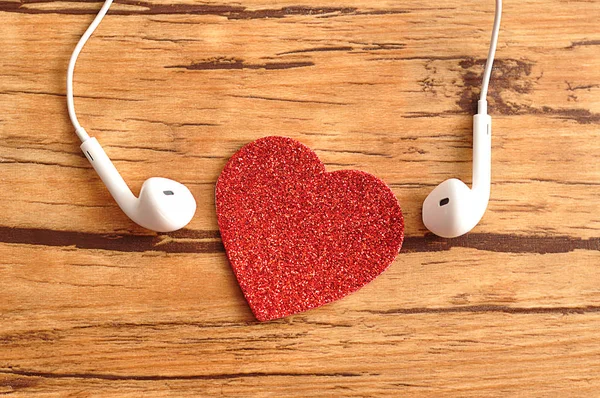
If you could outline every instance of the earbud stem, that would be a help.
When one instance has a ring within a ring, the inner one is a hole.
[[[99,143],[96,138],[92,137],[84,141],[80,147],[84,154],[100,177],[117,203],[124,212],[129,215],[133,209],[129,208],[136,203],[136,198],[127,185]]]
[[[472,189],[476,195],[480,195],[483,200],[477,201],[482,205],[486,208],[489,200],[491,179],[491,131],[492,125],[491,117],[484,113],[479,113],[474,116],[473,123],[473,180]]]

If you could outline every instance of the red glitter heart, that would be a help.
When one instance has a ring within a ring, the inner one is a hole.
[[[216,183],[216,200],[218,220],[222,239],[230,262],[244,295],[257,319],[261,321],[276,319],[308,310],[339,299],[361,288],[382,273],[392,262],[400,250],[404,236],[403,216],[397,200],[391,190],[379,179],[364,172],[353,170],[326,172],[324,165],[310,148],[292,139],[283,137],[266,137],[246,145],[229,160]]]

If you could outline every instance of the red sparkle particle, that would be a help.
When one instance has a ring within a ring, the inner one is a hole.
[[[295,140],[283,137],[266,137],[244,146],[227,163],[216,184],[216,200],[218,220],[223,242],[231,265],[246,299],[257,319],[261,321],[276,319],[308,310],[339,299],[361,288],[379,275],[393,262],[401,247],[404,236],[404,223],[400,206],[392,191],[379,179],[367,173],[355,170],[326,172],[323,164],[311,149]]]

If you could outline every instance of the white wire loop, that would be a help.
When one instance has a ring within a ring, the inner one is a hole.
[[[108,11],[113,1],[114,0],[105,0],[104,4],[95,18],[83,35],[76,46],[71,56],[68,67],[67,76],[67,106],[70,119],[80,140],[83,142],[90,138],[88,134],[80,124],[76,115],[74,107],[73,84],[73,77],[75,65],[78,57],[80,53],[87,41],[96,29]],[[487,113],[487,101],[486,101],[497,44],[502,10],[502,0],[496,0],[496,6],[490,46],[484,72],[479,104],[479,113]]]

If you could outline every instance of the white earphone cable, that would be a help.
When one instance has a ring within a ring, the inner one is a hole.
[[[480,95],[480,106],[479,113],[487,113],[487,105],[486,101],[491,75],[497,44],[502,12],[502,0],[496,0],[496,5],[495,14],[490,46],[484,72],[481,94]],[[481,109],[482,101],[485,105],[485,109]]]
[[[80,39],[71,56],[68,67],[67,78],[67,106],[70,119],[76,131],[76,133],[82,142],[84,142],[90,138],[88,134],[78,121],[74,108],[73,87],[73,75],[76,62],[81,51],[87,41],[98,26],[112,4],[113,0],[106,0],[96,17]]]
[[[95,18],[83,35],[76,46],[69,61],[67,76],[67,104],[69,116],[79,138],[83,142],[90,138],[88,134],[78,121],[74,108],[73,87],[73,75],[76,62],[79,55],[82,49],[108,11],[113,1],[114,0],[105,0],[104,4]],[[496,0],[496,5],[495,14],[490,46],[484,72],[482,87],[479,104],[479,113],[487,113],[487,96],[497,44],[502,12],[502,0]]]

